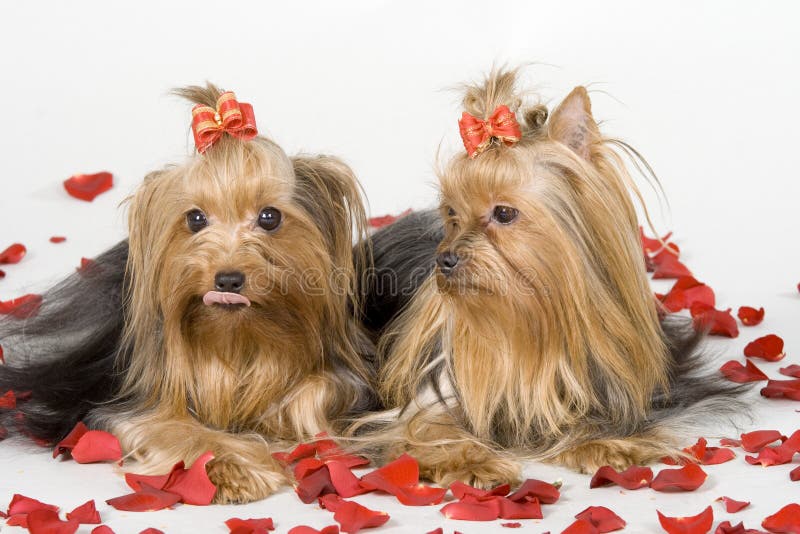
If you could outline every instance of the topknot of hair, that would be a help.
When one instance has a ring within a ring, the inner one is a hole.
[[[198,104],[214,108],[218,99],[225,91],[208,81],[205,86],[193,85],[174,89],[172,93],[185,99],[194,104]]]

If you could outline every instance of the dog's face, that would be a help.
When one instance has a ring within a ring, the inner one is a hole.
[[[292,163],[278,147],[264,139],[246,143],[234,141],[216,146],[187,165],[174,168],[149,178],[134,201],[131,213],[131,251],[142,272],[135,272],[136,290],[158,310],[165,320],[180,324],[181,334],[202,340],[250,336],[257,340],[308,330],[329,297],[332,266],[330,246],[323,236],[314,216],[297,202],[297,182]]]

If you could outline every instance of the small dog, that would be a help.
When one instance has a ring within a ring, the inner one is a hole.
[[[390,459],[406,451],[418,459],[424,476],[443,485],[457,479],[483,487],[519,479],[521,458],[547,460],[588,473],[605,464],[620,468],[680,454],[677,444],[687,423],[698,422],[698,414],[726,412],[739,390],[702,371],[696,349],[697,339],[678,324],[662,324],[646,275],[634,206],[628,191],[635,186],[615,148],[631,151],[624,143],[603,137],[594,119],[586,89],[578,87],[550,114],[542,104],[523,109],[514,71],[494,71],[483,84],[467,87],[460,127],[467,153],[456,155],[441,172],[441,211],[409,215],[372,236],[375,270],[366,283],[365,322],[379,340],[378,354],[381,359],[380,394],[389,411],[362,419],[361,424],[391,421],[374,436]]]
[[[353,237],[365,234],[366,220],[357,180],[346,164],[332,157],[289,157],[273,141],[256,135],[254,117],[246,124],[252,108],[212,85],[182,89],[176,93],[197,104],[193,112],[198,154],[182,164],[151,173],[130,200],[129,241],[120,243],[85,270],[46,294],[41,315],[22,323],[7,322],[0,326],[9,364],[0,368],[0,389],[31,390],[31,400],[20,406],[22,430],[43,442],[57,442],[79,420],[117,435],[125,453],[139,461],[143,472],[167,472],[176,461],[192,461],[208,449],[216,455],[208,465],[209,476],[217,488],[216,503],[246,502],[263,498],[287,481],[283,468],[271,456],[271,444],[304,440],[322,431],[336,432],[336,420],[353,411],[360,412],[372,401],[372,372],[362,356],[371,349],[354,316],[355,292]],[[356,257],[366,258],[366,250],[356,248]],[[231,112],[235,120],[227,131]]]

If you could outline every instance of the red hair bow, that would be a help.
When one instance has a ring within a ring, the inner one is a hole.
[[[467,112],[463,112],[459,124],[460,132],[465,148],[472,159],[485,150],[490,144],[492,139],[497,139],[509,146],[519,141],[521,137],[521,131],[515,116],[506,105],[500,105],[494,111],[490,118],[485,121],[477,118]]]
[[[211,146],[225,133],[243,140],[251,140],[258,135],[253,109],[250,104],[237,102],[234,92],[225,92],[217,98],[216,109],[198,104],[192,110],[192,128],[196,145],[198,152],[202,154]]]

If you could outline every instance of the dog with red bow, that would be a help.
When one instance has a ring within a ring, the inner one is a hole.
[[[129,238],[46,294],[38,317],[0,322],[0,335],[8,364],[0,367],[0,390],[31,391],[30,401],[20,404],[16,419],[23,432],[43,442],[56,443],[80,420],[118,436],[126,456],[139,462],[138,471],[164,474],[179,460],[190,462],[209,450],[215,455],[206,468],[217,489],[215,502],[232,503],[260,500],[288,481],[284,469],[271,455],[276,444],[296,443],[323,431],[336,432],[336,422],[349,413],[364,410],[371,401],[371,373],[362,355],[370,347],[351,311],[356,302],[352,236],[364,236],[366,221],[358,182],[344,162],[328,156],[287,156],[275,142],[258,135],[252,106],[238,102],[234,94],[212,86],[183,88],[176,92],[194,103],[192,126],[198,153],[184,162],[150,173],[129,201]],[[365,249],[357,247],[355,257],[365,257]]]
[[[423,476],[443,485],[458,480],[482,487],[519,480],[521,459],[545,460],[589,473],[606,464],[619,469],[681,454],[679,446],[688,428],[738,408],[738,387],[728,385],[716,374],[704,371],[696,337],[680,324],[662,320],[646,275],[636,214],[629,190],[637,191],[617,149],[631,153],[626,144],[603,136],[592,114],[587,90],[579,86],[550,114],[543,104],[524,106],[515,71],[499,71],[466,90],[460,130],[466,151],[453,157],[440,173],[441,205],[438,212],[419,212],[403,218],[373,235],[374,273],[365,283],[365,322],[379,339],[380,394],[389,411],[364,417],[359,425],[378,424],[372,441],[381,445],[385,460],[407,452],[418,459]]]

